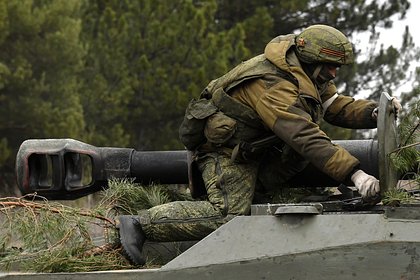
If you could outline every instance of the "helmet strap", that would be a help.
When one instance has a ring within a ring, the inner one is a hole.
[[[330,79],[326,79],[323,74],[324,66],[323,64],[319,64],[315,69],[311,77],[312,81],[314,82],[318,89],[319,90],[323,91],[328,83],[329,80],[332,80]]]
[[[321,72],[323,66],[321,65],[323,64],[318,64],[315,69],[313,73],[312,74],[311,79],[314,81],[316,81],[320,72]]]
[[[323,65],[319,63],[317,64],[313,64],[301,63],[303,69],[308,76],[318,89],[321,89],[324,85],[324,83],[320,82],[319,76],[322,70],[323,66]]]

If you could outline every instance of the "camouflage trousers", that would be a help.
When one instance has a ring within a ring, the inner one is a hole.
[[[198,160],[198,165],[204,179],[208,199],[205,201],[178,201],[156,206],[139,213],[141,225],[149,240],[160,241],[175,241],[198,240],[203,238],[233,217],[237,215],[245,215],[249,214],[251,205],[253,199],[258,167],[257,163],[247,163],[243,164],[231,163],[230,157],[224,154],[214,153],[209,153]]]

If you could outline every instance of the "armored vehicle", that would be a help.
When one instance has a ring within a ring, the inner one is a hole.
[[[1,275],[5,279],[104,279],[298,279],[420,279],[420,204],[389,206],[365,202],[359,196],[345,199],[312,203],[284,204],[256,204],[252,206],[251,215],[236,217],[203,239],[187,246],[187,250],[160,268],[86,273],[29,274],[12,273]],[[51,199],[73,199],[99,190],[110,177],[134,177],[140,181],[158,180],[163,183],[188,183],[193,186],[192,195],[202,192],[193,184],[197,179],[187,151],[153,152],[144,152],[121,148],[99,148],[69,139],[48,139],[44,140],[28,140],[23,143],[17,157],[17,178],[22,193],[37,193]],[[397,148],[398,141],[394,114],[388,94],[384,93],[380,99],[377,140],[361,140],[337,141],[361,161],[363,169],[380,178],[381,193],[397,186],[399,178],[389,161],[389,153]],[[294,181],[297,187],[315,184],[319,186],[331,186],[338,184],[309,166],[304,172],[316,180],[310,181],[301,176]],[[89,176],[84,175],[88,169]]]

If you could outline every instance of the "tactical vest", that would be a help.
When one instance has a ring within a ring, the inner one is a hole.
[[[219,78],[211,81],[208,85],[202,92],[199,99],[194,99],[190,101],[186,110],[184,118],[179,130],[180,139],[187,149],[194,150],[206,143],[210,142],[215,145],[233,147],[241,141],[254,141],[268,136],[273,134],[271,130],[267,129],[258,115],[254,110],[236,100],[229,95],[232,89],[249,80],[260,78],[268,74],[280,76],[295,83],[297,83],[293,77],[281,70],[273,64],[262,54],[240,64]]]

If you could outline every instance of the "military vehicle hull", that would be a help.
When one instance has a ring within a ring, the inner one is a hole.
[[[398,208],[379,206],[369,211],[360,212],[324,211],[317,205],[319,209],[318,213],[309,210],[295,211],[294,208],[302,207],[302,203],[298,205],[252,205],[252,216],[236,217],[159,269],[147,269],[82,273],[32,274],[3,274],[3,279],[17,280],[36,279],[62,280],[119,279],[175,279],[291,279],[420,279],[420,205],[412,205]],[[279,214],[278,208],[286,209]]]

